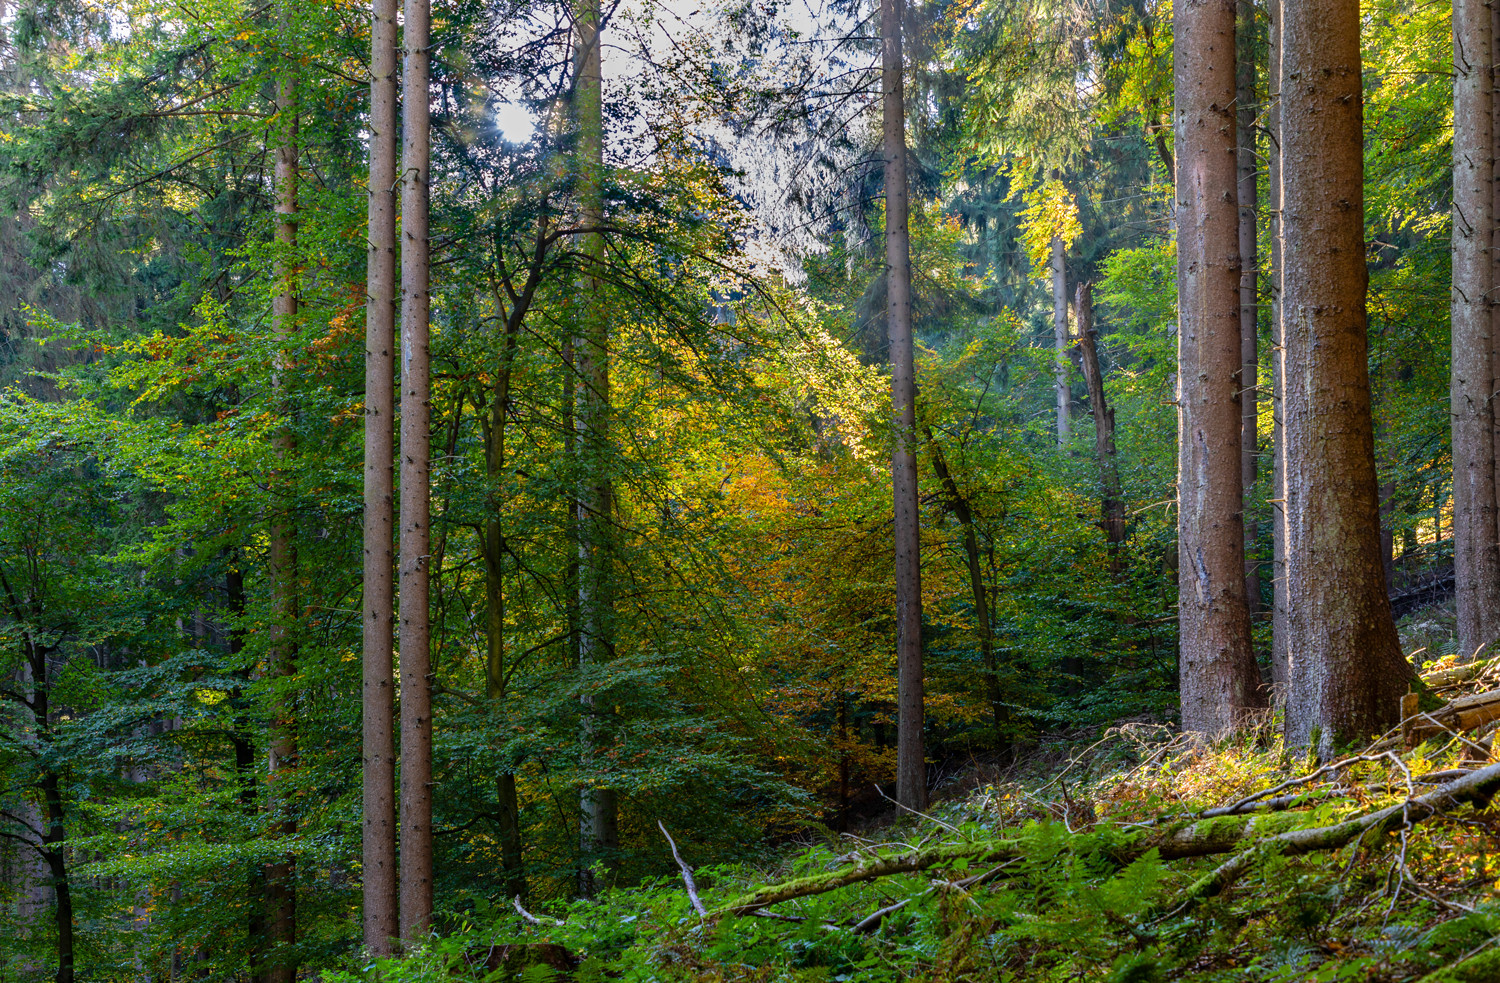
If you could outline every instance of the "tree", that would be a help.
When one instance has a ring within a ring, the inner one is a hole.
[[[1500,634],[1500,528],[1497,519],[1492,309],[1495,305],[1490,248],[1495,226],[1492,93],[1491,20],[1489,5],[1475,0],[1456,0],[1453,12],[1454,107],[1450,413],[1452,418],[1454,557],[1459,653],[1468,658]]]
[[[1066,447],[1070,436],[1072,402],[1068,351],[1070,344],[1068,318],[1066,256],[1066,242],[1061,236],[1053,236],[1050,247],[1051,280],[1053,301],[1052,312],[1055,351],[1054,380],[1056,407],[1056,427],[1059,446]]]
[[[1282,234],[1287,512],[1287,572],[1290,613],[1289,652],[1292,668],[1287,703],[1287,742],[1326,754],[1339,744],[1368,738],[1395,722],[1411,671],[1401,652],[1384,584],[1367,351],[1360,21],[1358,0],[1308,0],[1284,4],[1281,37]]]
[[[1239,377],[1242,418],[1241,454],[1242,466],[1242,516],[1245,549],[1246,603],[1253,617],[1262,607],[1259,562],[1256,558],[1257,525],[1251,508],[1259,478],[1259,442],[1258,427],[1259,395],[1258,317],[1259,313],[1258,198],[1259,171],[1256,120],[1258,104],[1256,66],[1257,15],[1254,0],[1237,0],[1236,75],[1236,131],[1239,219],[1241,368]]]
[[[298,622],[300,614],[298,532],[284,471],[280,476],[283,493],[269,527],[269,562],[276,598],[276,620],[273,644],[267,658],[267,674],[282,684],[270,737],[268,786],[271,809],[277,814],[274,827],[282,837],[296,834],[296,822],[287,787],[298,763],[296,694],[288,684],[297,671]],[[275,207],[276,279],[277,291],[273,299],[273,325],[279,341],[288,346],[295,333],[298,308],[297,246],[299,157],[297,71],[292,53],[295,49],[289,5],[283,4],[280,11],[282,35],[276,85]],[[295,980],[296,900],[294,855],[289,852],[265,870],[268,955],[265,978],[270,983],[291,983]],[[297,442],[288,426],[274,438],[278,464],[283,469],[291,468]],[[290,365],[284,352],[280,354],[272,387],[284,389]],[[283,397],[282,409],[290,418],[296,409]]]
[[[396,262],[396,176],[398,36],[396,0],[372,0],[370,144],[368,190],[368,239],[366,289],[362,679],[363,818],[362,844],[364,943],[372,954],[387,955],[400,930],[397,875],[395,779],[393,645],[393,516],[394,369]]]
[[[1288,521],[1286,487],[1285,375],[1283,263],[1282,241],[1283,161],[1281,120],[1282,0],[1269,0],[1268,89],[1269,108],[1267,124],[1270,144],[1267,157],[1270,221],[1270,296],[1272,395],[1272,466],[1270,503],[1272,527],[1272,643],[1270,671],[1272,686],[1284,693],[1289,683],[1289,654],[1290,616],[1286,571],[1286,556]]]
[[[887,303],[887,321],[892,379],[893,442],[891,463],[894,509],[898,694],[897,801],[911,810],[926,807],[926,773],[923,735],[924,717],[920,529],[916,457],[915,375],[911,307],[911,279],[902,25],[905,0],[881,0],[883,153],[885,159]]]
[[[1238,726],[1245,710],[1260,704],[1245,589],[1242,511],[1240,285],[1234,104],[1235,94],[1235,0],[1190,0],[1175,8],[1176,131],[1179,316],[1179,419],[1178,448],[1180,678],[1183,729],[1213,736]]]
[[[432,746],[429,578],[431,542],[429,284],[429,191],[430,169],[429,44],[430,0],[405,0],[403,134],[401,366],[399,612],[401,742],[399,894],[401,938],[411,943],[427,935],[433,909]]]

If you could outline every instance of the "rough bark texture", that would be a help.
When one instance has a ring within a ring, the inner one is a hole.
[[[1358,0],[1302,0],[1284,5],[1282,60],[1283,311],[1286,376],[1285,404],[1290,677],[1286,723],[1289,746],[1314,746],[1322,754],[1338,744],[1370,737],[1395,723],[1411,672],[1400,651],[1383,577],[1367,354],[1365,293],[1367,280],[1363,227],[1361,70]]]
[[[430,0],[406,0],[403,129],[401,376],[401,495],[399,571],[401,743],[399,893],[401,938],[412,942],[428,934],[433,906],[431,769],[432,763],[429,608],[430,500],[429,220],[430,113],[428,100]]]
[[[1484,0],[1455,0],[1453,10],[1454,113],[1450,409],[1453,449],[1454,554],[1458,649],[1465,658],[1493,639],[1500,628],[1500,531],[1496,513],[1495,435],[1492,316],[1491,307],[1492,264],[1489,249],[1494,231],[1491,12]]]
[[[1069,358],[1067,353],[1070,343],[1068,326],[1066,276],[1066,245],[1060,237],[1054,237],[1051,244],[1051,265],[1053,296],[1053,318],[1055,353],[1054,382],[1056,406],[1056,428],[1060,446],[1066,446],[1070,437],[1071,423],[1071,387],[1069,379]]]
[[[1271,670],[1272,684],[1278,695],[1286,693],[1289,672],[1288,655],[1289,607],[1287,601],[1286,557],[1287,514],[1286,510],[1284,409],[1285,375],[1282,287],[1281,215],[1282,190],[1281,145],[1281,0],[1269,0],[1268,117],[1269,144],[1267,150],[1268,185],[1270,198],[1271,244],[1270,293],[1273,440],[1273,466],[1269,499],[1273,538],[1272,575],[1272,639]]]
[[[580,670],[586,673],[613,658],[615,621],[612,568],[614,499],[610,471],[610,385],[609,322],[600,279],[590,270],[579,285],[583,308],[580,334],[573,345],[576,364],[576,424],[579,471],[577,522],[579,537],[578,610]],[[580,0],[576,19],[578,70],[575,105],[577,115],[580,216],[582,227],[597,231],[603,224],[604,133],[602,111],[601,8],[599,0]],[[588,897],[614,880],[618,870],[618,805],[616,792],[609,787],[588,785],[580,793],[580,847],[584,865],[580,875],[580,892]],[[583,702],[585,754],[589,754],[602,735],[592,697],[585,695]],[[592,230],[584,235],[582,251],[594,265],[606,259],[603,233]]]
[[[388,955],[399,928],[397,885],[394,718],[393,628],[394,616],[393,569],[393,486],[396,217],[397,76],[398,64],[397,0],[373,0],[366,329],[364,467],[362,754],[363,772],[362,885],[365,945],[373,955]]]
[[[1124,561],[1118,550],[1125,540],[1126,516],[1115,445],[1115,410],[1108,403],[1104,389],[1094,330],[1091,284],[1079,283],[1075,295],[1081,362],[1089,391],[1090,403],[1096,431],[1095,451],[1100,480],[1102,525],[1111,551],[1111,570],[1116,573],[1124,572]]]
[[[1258,101],[1256,89],[1256,8],[1253,0],[1237,0],[1236,119],[1238,230],[1240,262],[1241,411],[1242,511],[1247,605],[1252,615],[1261,610],[1260,565],[1256,557],[1257,524],[1249,505],[1254,501],[1259,477],[1259,447],[1258,424],[1259,394],[1258,319],[1259,306],[1258,203],[1258,163],[1255,126]]]
[[[883,41],[882,78],[886,202],[887,322],[891,363],[893,423],[892,468],[894,516],[898,699],[898,731],[896,771],[897,801],[911,810],[926,806],[926,777],[923,729],[924,713],[924,681],[921,631],[920,522],[915,451],[916,437],[914,357],[911,304],[911,276],[908,219],[907,153],[904,110],[903,0],[881,0],[881,28]]]
[[[279,289],[273,300],[274,331],[286,342],[296,329],[297,287],[293,253],[297,243],[298,150],[297,97],[293,63],[290,56],[291,39],[287,37],[283,71],[277,87],[277,118],[279,125],[274,176],[276,200],[276,278]],[[288,677],[296,672],[297,651],[294,627],[299,614],[298,567],[295,526],[291,518],[289,494],[279,504],[269,530],[270,571],[275,593],[276,617],[267,669],[272,677]],[[268,954],[267,979],[272,983],[291,983],[295,978],[295,911],[294,858],[289,852],[279,861],[265,867]],[[270,734],[268,787],[275,834],[293,836],[296,826],[289,795],[281,790],[287,777],[297,768],[296,706],[290,687],[282,688]],[[295,440],[289,429],[276,436],[275,443],[278,458],[284,461],[295,452]],[[272,385],[284,389],[287,365],[277,364]]]
[[[1242,491],[1240,374],[1241,366],[1237,187],[1235,135],[1235,0],[1186,0],[1175,8],[1177,195],[1179,318],[1179,566],[1180,684],[1183,730],[1218,736],[1238,726],[1246,709],[1260,705],[1259,678],[1253,655],[1246,595],[1241,495]]]

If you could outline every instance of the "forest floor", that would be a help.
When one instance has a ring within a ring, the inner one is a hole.
[[[975,764],[945,782],[926,815],[908,815],[789,848],[770,864],[691,868],[683,855],[679,875],[609,893],[598,901],[491,912],[486,922],[381,971],[386,983],[405,980],[752,981],[1092,981],[1369,981],[1450,983],[1500,980],[1500,811],[1488,805],[1500,791],[1500,769],[1482,732],[1395,735],[1322,764],[1285,751],[1272,713],[1232,740],[1206,746],[1157,723],[1126,722],[1101,730],[1053,736],[1008,768]],[[1443,699],[1460,700],[1500,685],[1500,660],[1472,678],[1444,683]],[[1405,623],[1416,633],[1442,634],[1442,606]]]

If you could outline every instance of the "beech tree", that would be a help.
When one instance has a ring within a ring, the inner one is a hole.
[[[1288,530],[1286,547],[1290,669],[1286,726],[1288,744],[1328,753],[1336,746],[1368,738],[1395,723],[1412,671],[1401,652],[1384,583],[1367,350],[1360,20],[1358,0],[1305,0],[1284,4],[1281,33],[1282,271],[1285,365],[1285,465]]]
[[[1236,6],[1233,0],[1189,0],[1174,8],[1174,42],[1179,310],[1178,481],[1180,673],[1183,729],[1217,736],[1237,726],[1245,710],[1262,703],[1252,647],[1246,589],[1242,511],[1241,300],[1234,102],[1236,98],[1235,46]]]

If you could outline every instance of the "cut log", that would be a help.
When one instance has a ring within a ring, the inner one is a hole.
[[[1414,720],[1406,731],[1409,742],[1419,741],[1443,733],[1445,728],[1461,732],[1475,729],[1495,720],[1500,720],[1500,689],[1456,699],[1442,707]],[[1403,699],[1403,715],[1406,710],[1407,701]]]

